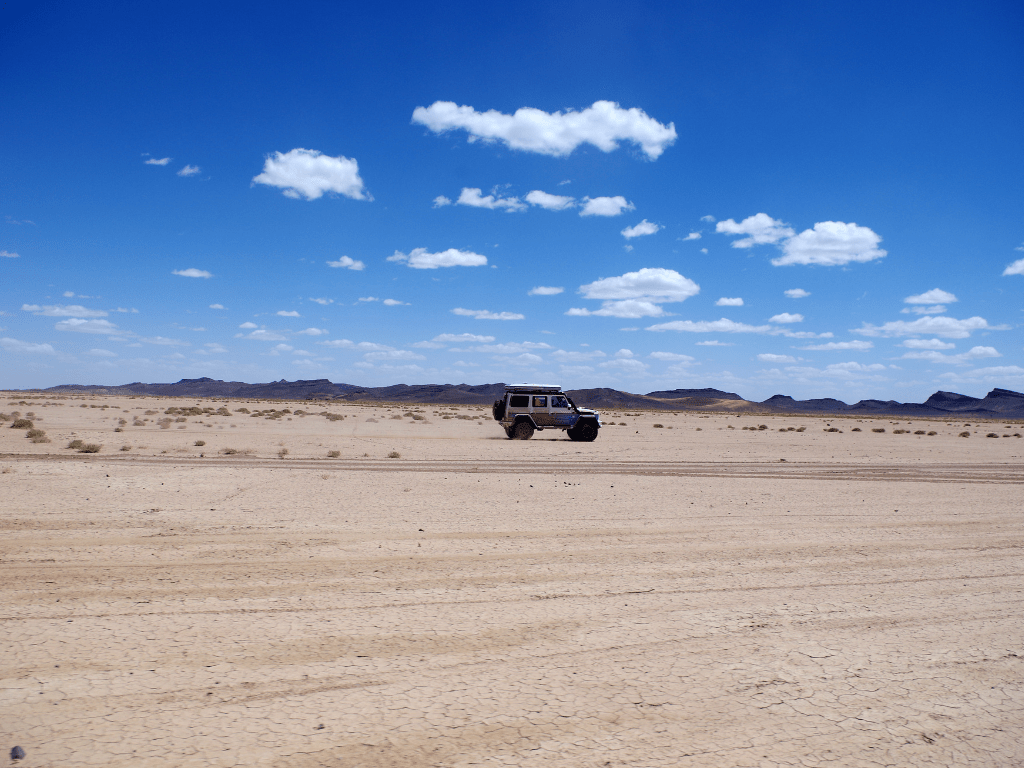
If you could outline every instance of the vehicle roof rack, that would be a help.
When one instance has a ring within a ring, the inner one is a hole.
[[[561,386],[557,385],[518,384],[516,385],[505,385],[506,392],[527,393],[561,393]]]

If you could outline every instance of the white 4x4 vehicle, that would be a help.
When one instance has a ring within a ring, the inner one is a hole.
[[[494,402],[492,411],[494,419],[499,422],[510,439],[530,439],[536,430],[553,429],[565,430],[571,440],[589,442],[595,440],[601,426],[598,411],[577,407],[558,385],[507,385],[504,398]]]

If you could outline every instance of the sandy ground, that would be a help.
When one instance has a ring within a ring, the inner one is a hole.
[[[24,747],[22,766],[406,766],[743,766],[1024,765],[1024,441],[1021,423],[608,412],[597,442],[577,445],[557,431],[509,442],[486,409],[105,397],[42,398],[0,393],[0,412],[29,414],[50,443],[34,443],[0,420],[0,748]],[[103,448],[87,455],[64,447],[75,438]],[[227,416],[165,411],[224,407]]]

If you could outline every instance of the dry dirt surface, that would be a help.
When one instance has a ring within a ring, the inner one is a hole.
[[[596,443],[580,444],[548,430],[527,441],[509,441],[484,408],[99,397],[0,396],[0,748],[23,747],[21,766],[228,766],[408,768],[479,766],[579,767],[1024,765],[1024,440],[1022,423],[610,412]],[[17,418],[33,421],[34,443]],[[65,447],[78,439],[98,453]]]

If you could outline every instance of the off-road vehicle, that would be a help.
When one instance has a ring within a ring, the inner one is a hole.
[[[570,440],[589,442],[595,440],[601,426],[598,411],[577,407],[558,385],[507,385],[504,398],[494,402],[492,411],[494,419],[499,422],[510,439],[530,440],[536,430],[553,429],[565,430]]]

